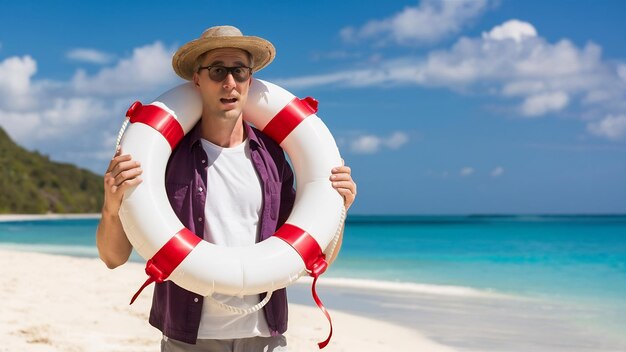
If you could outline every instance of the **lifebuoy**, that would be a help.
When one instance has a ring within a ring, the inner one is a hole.
[[[149,105],[133,104],[126,115],[131,123],[118,140],[124,152],[141,162],[143,182],[125,193],[119,214],[128,239],[139,254],[147,260],[146,273],[150,276],[133,299],[150,283],[171,280],[181,287],[205,296],[217,293],[240,296],[273,291],[287,286],[306,273],[316,278],[326,270],[325,252],[331,252],[345,217],[342,197],[332,188],[329,178],[331,169],[342,162],[334,139],[326,126],[317,116],[317,102],[309,98],[301,100],[277,85],[253,78],[244,110],[244,119],[274,139],[287,152],[294,168],[296,179],[296,200],[292,211],[285,224],[269,239],[248,247],[226,247],[213,245],[187,230],[173,212],[165,191],[165,170],[171,152],[182,138],[199,120],[201,113],[201,98],[191,83],[185,83],[163,94]],[[313,288],[313,294],[319,306],[331,320]],[[330,335],[320,348],[328,342]]]

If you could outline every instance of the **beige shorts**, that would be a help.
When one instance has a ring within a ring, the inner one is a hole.
[[[287,352],[286,338],[282,335],[271,337],[256,337],[236,339],[215,340],[209,339],[199,339],[196,344],[188,344],[183,342],[168,338],[164,336],[161,342],[161,352],[223,352],[246,352],[250,351],[269,352]]]

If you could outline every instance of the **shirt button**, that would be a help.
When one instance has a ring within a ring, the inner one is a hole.
[[[204,164],[206,163],[206,160],[202,159],[204,160],[200,161]]]
[[[203,189],[202,187],[199,187],[198,190],[200,193],[204,190]]]
[[[204,218],[200,217],[199,216],[198,221],[202,222],[204,220],[202,219]]]
[[[194,302],[196,302],[196,303],[200,300],[197,298],[198,297],[194,298]]]

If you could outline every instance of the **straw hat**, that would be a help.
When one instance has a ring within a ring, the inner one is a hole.
[[[250,53],[253,60],[252,67],[254,72],[259,71],[270,63],[275,58],[275,48],[269,41],[255,36],[244,36],[238,28],[231,26],[216,26],[205,30],[199,38],[189,42],[179,48],[173,57],[172,64],[175,72],[184,79],[188,80],[192,80],[197,58],[204,53],[211,50],[221,48],[237,48],[242,49]]]

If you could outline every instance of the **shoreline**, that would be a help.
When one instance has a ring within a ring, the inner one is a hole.
[[[327,274],[320,277],[316,287],[327,287],[331,289],[365,290],[379,293],[383,295],[391,295],[398,294],[402,295],[421,294],[440,296],[520,300],[531,300],[533,298],[505,293],[501,293],[494,290],[475,288],[467,286],[432,284],[402,281],[388,281],[376,279],[371,279],[331,276]],[[98,259],[97,249],[93,247],[47,244],[41,245],[4,243],[0,242],[0,250],[25,252],[79,258]],[[292,284],[297,285],[311,286],[314,278],[304,275]],[[144,266],[145,261],[134,250],[128,263]]]
[[[54,214],[0,214],[0,222],[9,222],[32,221],[58,220],[69,219],[99,219],[101,215],[100,213],[87,213],[65,214]]]
[[[437,296],[446,296],[476,298],[509,299],[516,299],[521,300],[530,298],[502,293],[492,290],[475,288],[467,286],[432,284],[402,281],[388,281],[376,279],[366,279],[345,277],[327,276],[321,276],[317,284],[320,287],[343,288],[357,290],[361,289],[371,291],[376,291],[385,294],[425,294]],[[303,276],[295,283],[309,285],[313,282],[313,278],[307,276]]]

